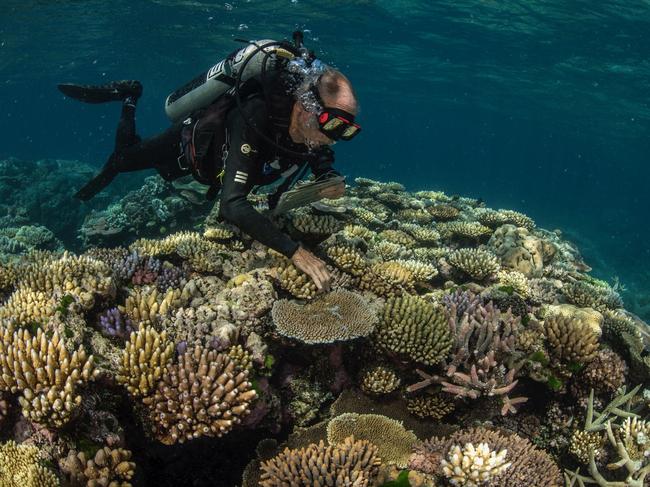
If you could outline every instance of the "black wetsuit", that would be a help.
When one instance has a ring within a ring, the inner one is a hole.
[[[309,153],[306,145],[293,143],[288,134],[288,125],[293,101],[290,95],[275,96],[272,103],[262,94],[254,93],[242,99],[242,111],[233,103],[225,118],[225,132],[213,134],[207,153],[202,163],[208,175],[200,181],[211,186],[212,191],[221,190],[219,215],[259,242],[289,257],[297,250],[298,244],[274,225],[270,220],[255,209],[246,198],[254,187],[267,185],[280,179],[282,174],[292,170],[290,177],[296,176],[306,163],[316,177],[339,174],[332,169],[335,154],[327,147]],[[174,124],[163,133],[143,141],[138,138],[135,131],[134,109],[129,110],[124,106],[116,140],[116,149],[112,157],[119,173],[154,167],[167,181],[195,172],[190,169],[185,157],[181,156],[180,145],[183,123]],[[249,124],[282,147],[307,156],[302,158],[286,152],[265,140]],[[218,177],[225,165],[223,176]]]

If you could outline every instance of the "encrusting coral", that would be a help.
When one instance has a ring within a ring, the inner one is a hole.
[[[63,341],[55,331],[50,339],[40,328],[34,337],[25,329],[16,329],[11,325],[0,325],[0,391],[20,394],[18,398],[24,416],[35,422],[49,425],[58,428],[64,426],[71,418],[82,402],[78,389],[96,376],[93,356],[87,356],[82,346],[72,353],[67,350]]]
[[[337,341],[345,341],[369,335],[373,332],[377,319],[376,315],[365,300],[359,294],[343,290],[333,291],[310,303],[302,305],[286,300],[279,300],[274,303],[271,314],[277,331],[283,336],[295,339],[301,342],[309,344],[330,343]]]
[[[0,444],[0,486],[5,487],[58,487],[60,484],[58,479],[54,473],[43,465],[39,458],[39,450],[36,446],[17,444],[13,441],[7,441],[9,442]]]
[[[383,463],[394,464],[400,467],[405,467],[413,447],[417,443],[417,438],[413,432],[405,429],[402,423],[382,415],[368,414],[344,413],[330,420],[327,426],[327,438],[330,445],[335,445],[340,443],[350,436],[363,440],[367,440],[378,447],[377,453]]]
[[[443,308],[426,301],[418,296],[405,295],[401,297],[388,299],[381,314],[381,319],[373,339],[381,348],[407,357],[413,361],[429,365],[435,365],[444,359],[451,348],[453,340],[448,323],[448,317]]]
[[[128,481],[132,479],[135,469],[135,463],[131,461],[132,452],[121,448],[112,449],[108,447],[103,447],[97,451],[93,457],[88,458],[87,453],[70,450],[67,457],[59,461],[59,465],[71,486],[105,487],[132,487]]]
[[[319,444],[311,444],[304,448],[292,450],[288,448],[273,458],[261,463],[261,469],[262,473],[259,484],[262,487],[290,486],[303,487],[319,486],[326,487],[350,486],[361,487],[372,487],[381,463],[377,447],[368,441],[362,440],[356,440],[351,436],[334,445],[326,446],[322,440]]]
[[[258,396],[248,379],[249,370],[234,360],[229,355],[197,347],[180,355],[174,363],[167,365],[152,394],[144,397],[143,402],[149,409],[155,435],[163,444],[172,444],[205,436],[221,436],[229,431],[245,416],[250,413],[250,404]]]

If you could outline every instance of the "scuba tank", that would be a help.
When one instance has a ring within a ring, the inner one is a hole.
[[[181,121],[187,117],[193,112],[209,105],[222,95],[235,90],[246,81],[274,68],[277,57],[292,59],[296,57],[295,49],[285,42],[278,42],[270,40],[260,40],[256,41],[247,41],[248,45],[232,53],[228,57],[173,92],[165,100],[165,111],[169,119],[173,122]]]

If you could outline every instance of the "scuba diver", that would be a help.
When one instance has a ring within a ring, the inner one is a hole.
[[[293,41],[247,41],[247,46],[237,51],[167,97],[165,109],[173,124],[161,134],[142,141],[136,133],[135,122],[136,104],[143,91],[139,81],[118,81],[103,85],[58,84],[58,88],[67,96],[87,103],[122,102],[122,109],[115,140],[115,149],[100,172],[74,195],[84,201],[89,200],[107,186],[119,173],[155,168],[167,182],[191,173],[198,182],[209,186],[206,197],[213,200],[220,192],[219,216],[256,240],[290,258],[295,266],[311,278],[319,290],[328,290],[331,277],[323,261],[284,233],[266,216],[257,211],[247,199],[247,195],[258,187],[281,181],[275,192],[269,195],[269,209],[274,210],[284,193],[310,169],[317,180],[311,195],[306,183],[303,198],[304,202],[343,196],[345,188],[343,178],[332,167],[335,155],[329,146],[340,140],[350,140],[362,130],[355,121],[357,102],[351,83],[343,74],[318,60],[302,43],[302,32],[294,32]]]

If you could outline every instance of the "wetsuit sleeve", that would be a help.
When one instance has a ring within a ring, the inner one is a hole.
[[[312,172],[317,179],[322,178],[326,178],[334,176],[338,176],[341,174],[332,167],[334,163],[334,151],[328,147],[323,147],[309,162],[310,167]]]
[[[220,201],[220,214],[224,219],[237,226],[240,230],[261,243],[277,251],[290,258],[295,252],[299,245],[275,226],[271,220],[257,211],[247,199],[247,195],[251,190],[262,163],[260,159],[261,143],[259,136],[247,126],[241,116],[234,116],[228,126],[230,133],[230,148],[225,164],[225,171]],[[257,116],[253,113],[251,122],[260,121],[259,111]],[[263,131],[263,120],[258,125]]]

